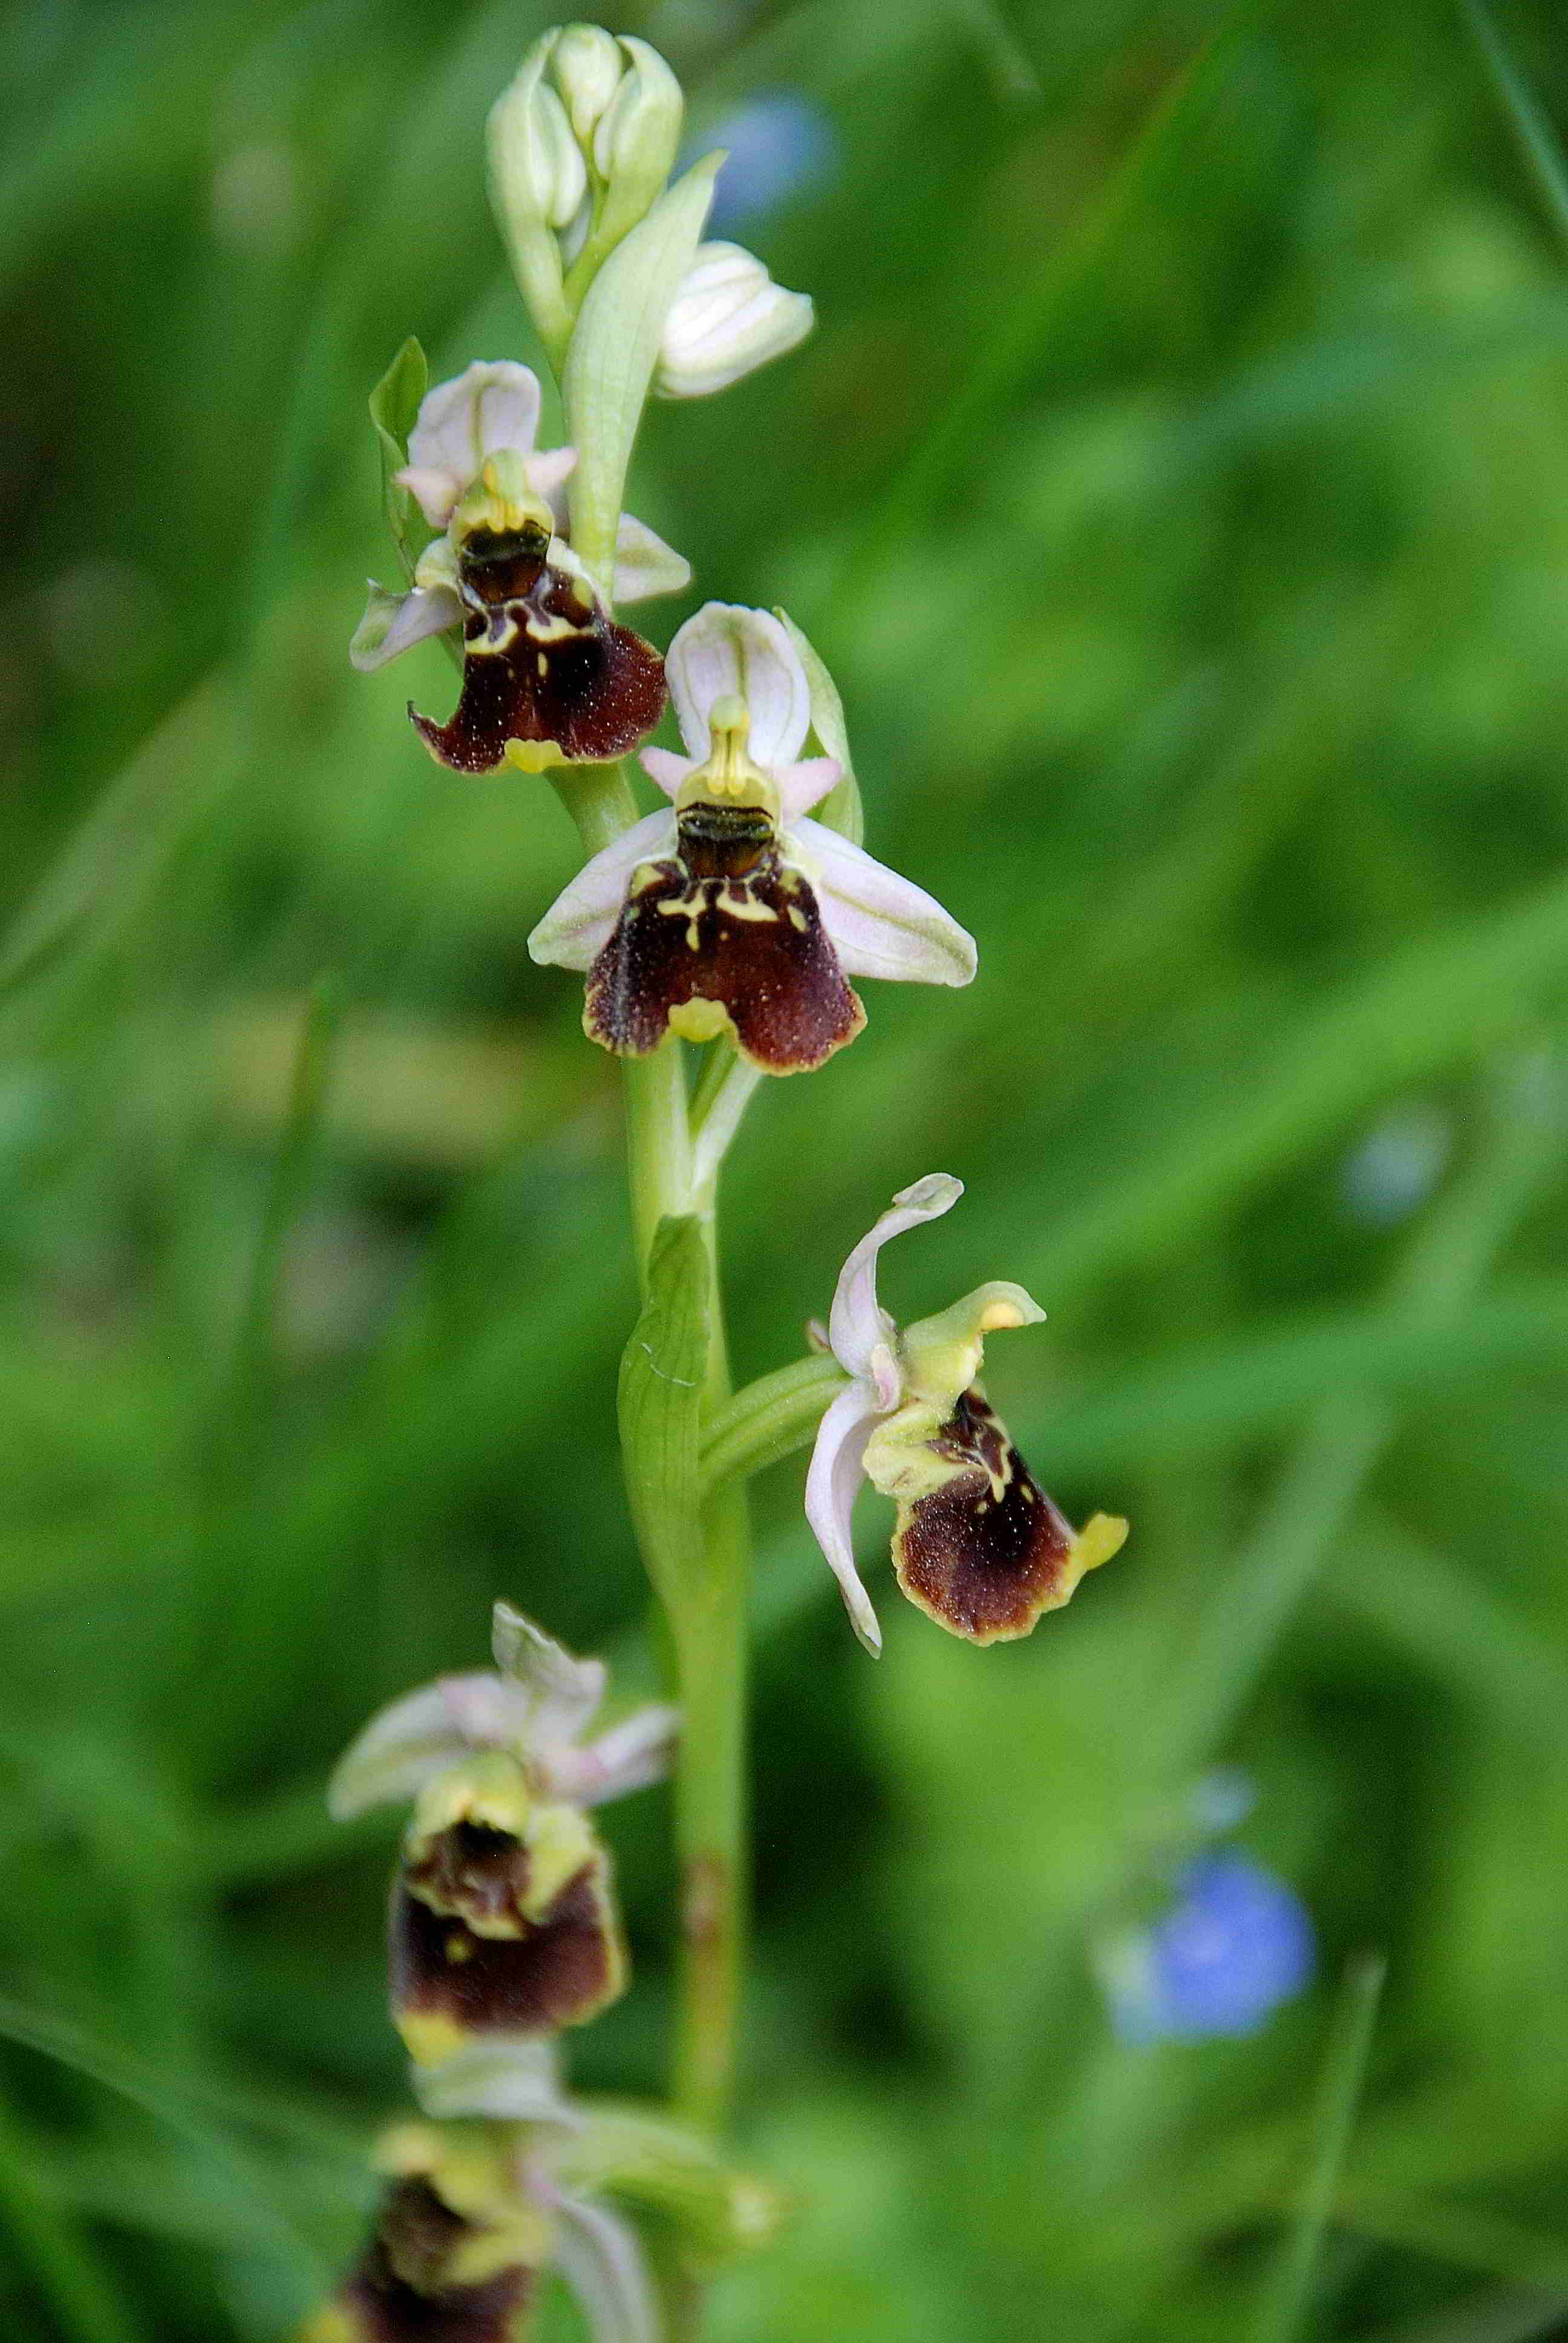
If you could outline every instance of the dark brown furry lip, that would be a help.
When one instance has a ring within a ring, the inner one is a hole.
[[[771,1074],[814,1070],[859,1032],[864,1022],[862,1004],[845,979],[809,880],[779,855],[772,823],[756,810],[699,805],[682,811],[676,853],[642,867],[609,940],[588,970],[585,1024],[589,1035],[618,1054],[641,1056],[658,1047],[672,1026],[697,1040],[728,1028],[745,1056]]]
[[[443,726],[408,708],[410,719],[433,757],[454,770],[473,774],[493,772],[505,762],[508,740],[555,744],[567,760],[606,760],[626,753],[657,725],[667,698],[663,661],[650,644],[608,618],[580,580],[548,563],[530,532],[509,538],[476,531],[458,560],[465,619],[465,661],[457,708]]]
[[[1029,1472],[1003,1426],[978,1388],[961,1393],[950,1416],[929,1443],[933,1452],[952,1463],[952,1474],[936,1490],[901,1505],[892,1549],[899,1582],[904,1592],[940,1624],[978,1644],[1028,1634],[1042,1612],[1061,1600],[1075,1537],[1070,1525]]]

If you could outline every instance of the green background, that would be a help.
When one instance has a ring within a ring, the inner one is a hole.
[[[861,1544],[889,1638],[879,1666],[858,1651],[800,1514],[798,1460],[758,1483],[757,1937],[743,2096],[745,2151],[799,2200],[788,2237],[716,2297],[720,2343],[1221,2342],[1291,2331],[1292,2209],[1331,2136],[1361,1955],[1388,1959],[1362,2101],[1301,2335],[1377,2343],[1509,2343],[1568,2319],[1568,1672],[1564,1003],[1568,999],[1568,207],[1548,119],[1568,108],[1560,11],[1059,1],[826,0],[628,10],[688,82],[695,136],[749,92],[803,90],[836,125],[835,174],[744,236],[819,307],[811,343],[724,398],[655,410],[636,458],[633,504],[693,559],[698,596],[644,614],[658,639],[701,596],[786,604],[829,659],[846,700],[873,850],[939,894],[980,941],[969,991],[868,988],[869,1031],[819,1075],[768,1087],[733,1158],[723,1240],[741,1371],[780,1364],[890,1191],[938,1168],[969,1183],[960,1208],[888,1256],[885,1298],[914,1316],[993,1274],[1030,1283],[1050,1322],[992,1345],[991,1393],[1061,1504],[1132,1517],[1127,1551],[1023,1646],[972,1652],[901,1604],[879,1557],[889,1512],[867,1498]],[[394,1818],[329,1826],[324,1773],[373,1704],[484,1654],[488,1601],[502,1591],[645,1692],[658,1674],[614,1449],[614,1367],[632,1312],[614,1067],[581,1038],[574,980],[528,964],[523,939],[573,869],[572,832],[544,784],[438,772],[403,720],[406,692],[444,713],[452,675],[434,645],[368,681],[347,666],[366,573],[390,575],[365,396],[409,331],[443,377],[476,356],[533,355],[481,192],[481,116],[542,20],[522,4],[237,0],[109,8],[55,0],[6,18],[0,678],[6,841],[0,957],[1,2328],[28,2343],[193,2343],[281,2334],[355,2250],[367,2137],[402,2099],[378,1942]],[[1201,1770],[1222,1759],[1259,1786],[1242,1843],[1299,1885],[1322,1933],[1319,1981],[1252,2041],[1133,2052],[1111,2041],[1090,1966],[1096,1933],[1145,1906]],[[656,1793],[611,1812],[637,1979],[572,2053],[586,2085],[657,2092],[668,2023],[671,1846]],[[290,1082],[317,987],[335,1012],[319,1107]]]

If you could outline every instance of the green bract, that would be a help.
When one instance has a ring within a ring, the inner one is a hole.
[[[700,241],[722,156],[715,153],[696,165],[665,193],[599,269],[584,300],[561,379],[569,436],[579,455],[570,490],[572,543],[586,566],[612,593],[617,528],[630,455],[658,357],[668,309]]]

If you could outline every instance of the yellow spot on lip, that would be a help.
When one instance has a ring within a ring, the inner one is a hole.
[[[1023,1314],[1014,1303],[1001,1301],[993,1301],[983,1310],[979,1322],[979,1331],[983,1333],[998,1331],[1017,1329],[1026,1322]]]

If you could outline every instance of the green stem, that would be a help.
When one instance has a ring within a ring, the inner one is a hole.
[[[814,1436],[827,1406],[847,1384],[842,1370],[831,1356],[811,1356],[759,1378],[712,1411],[706,1428],[700,1456],[704,1491],[714,1492],[729,1480],[740,1481],[807,1444]]]
[[[681,1922],[674,2097],[678,2112],[700,2127],[718,2131],[726,2120],[733,2087],[749,1872],[745,1794],[748,1597],[751,1567],[750,1526],[743,1487],[719,1491],[706,1506],[686,1584],[669,1608],[683,1727],[674,1792]],[[716,1189],[721,1150],[710,1142],[700,1194],[695,1189],[690,1114],[679,1046],[671,1041],[646,1059],[624,1062],[629,1184],[640,1281],[645,1284],[651,1246],[660,1218],[696,1213],[701,1221],[711,1269],[712,1316],[704,1398],[709,1410],[722,1410],[730,1398],[730,1379],[717,1267]],[[588,855],[612,841],[636,820],[637,807],[623,768],[602,766],[551,775]]]

